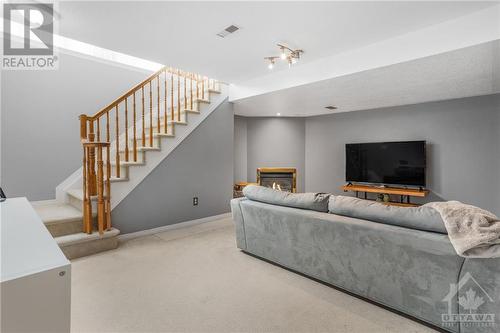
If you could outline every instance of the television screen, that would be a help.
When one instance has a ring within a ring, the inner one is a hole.
[[[409,141],[407,142],[358,143],[356,144],[346,144],[346,181],[351,182],[358,182],[403,185],[422,186],[426,185],[426,141]]]

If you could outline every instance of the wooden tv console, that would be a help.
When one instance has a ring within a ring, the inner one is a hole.
[[[399,195],[401,198],[400,202],[380,202],[380,203],[388,205],[400,206],[405,207],[416,207],[420,204],[415,204],[410,202],[410,197],[426,197],[430,191],[423,189],[413,189],[403,188],[389,187],[369,185],[364,185],[348,184],[341,187],[344,192],[355,192],[357,197],[360,192],[364,193],[364,199],[367,199],[367,193],[385,194],[394,195]]]

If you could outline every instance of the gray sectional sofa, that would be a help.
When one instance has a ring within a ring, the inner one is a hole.
[[[423,230],[419,230],[418,218],[436,218],[420,212],[413,216],[405,216],[404,210],[398,224],[398,209],[378,205],[381,211],[367,211],[375,217],[370,221],[364,208],[363,218],[344,216],[327,212],[333,209],[344,214],[357,215],[350,209],[344,209],[334,196],[311,194],[307,197],[279,194],[277,198],[271,193],[256,187],[246,192],[247,198],[232,199],[231,206],[235,226],[237,247],[244,251],[345,290],[451,332],[471,333],[476,332],[500,332],[500,259],[471,259],[458,256],[451,244],[444,228],[432,223],[429,231],[429,221],[422,221]],[[387,214],[388,223],[384,223],[384,210]]]

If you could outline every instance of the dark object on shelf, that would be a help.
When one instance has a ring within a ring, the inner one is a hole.
[[[257,183],[244,182],[240,182],[233,185],[233,198],[236,198],[243,197],[243,193],[242,192],[244,187],[248,185],[257,185]]]

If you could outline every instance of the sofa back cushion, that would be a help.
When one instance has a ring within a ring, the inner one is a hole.
[[[440,214],[436,210],[429,207],[422,206],[418,207],[401,207],[385,205],[377,202],[350,197],[342,196],[331,196],[329,204],[329,212],[335,214],[368,220],[386,224],[395,225],[413,229],[447,234],[444,223],[441,218]]]
[[[293,193],[280,191],[261,186],[253,185],[248,185],[243,189],[243,193],[247,198],[252,200],[277,205],[312,210],[322,212],[328,212],[329,198],[330,194],[322,193]]]

